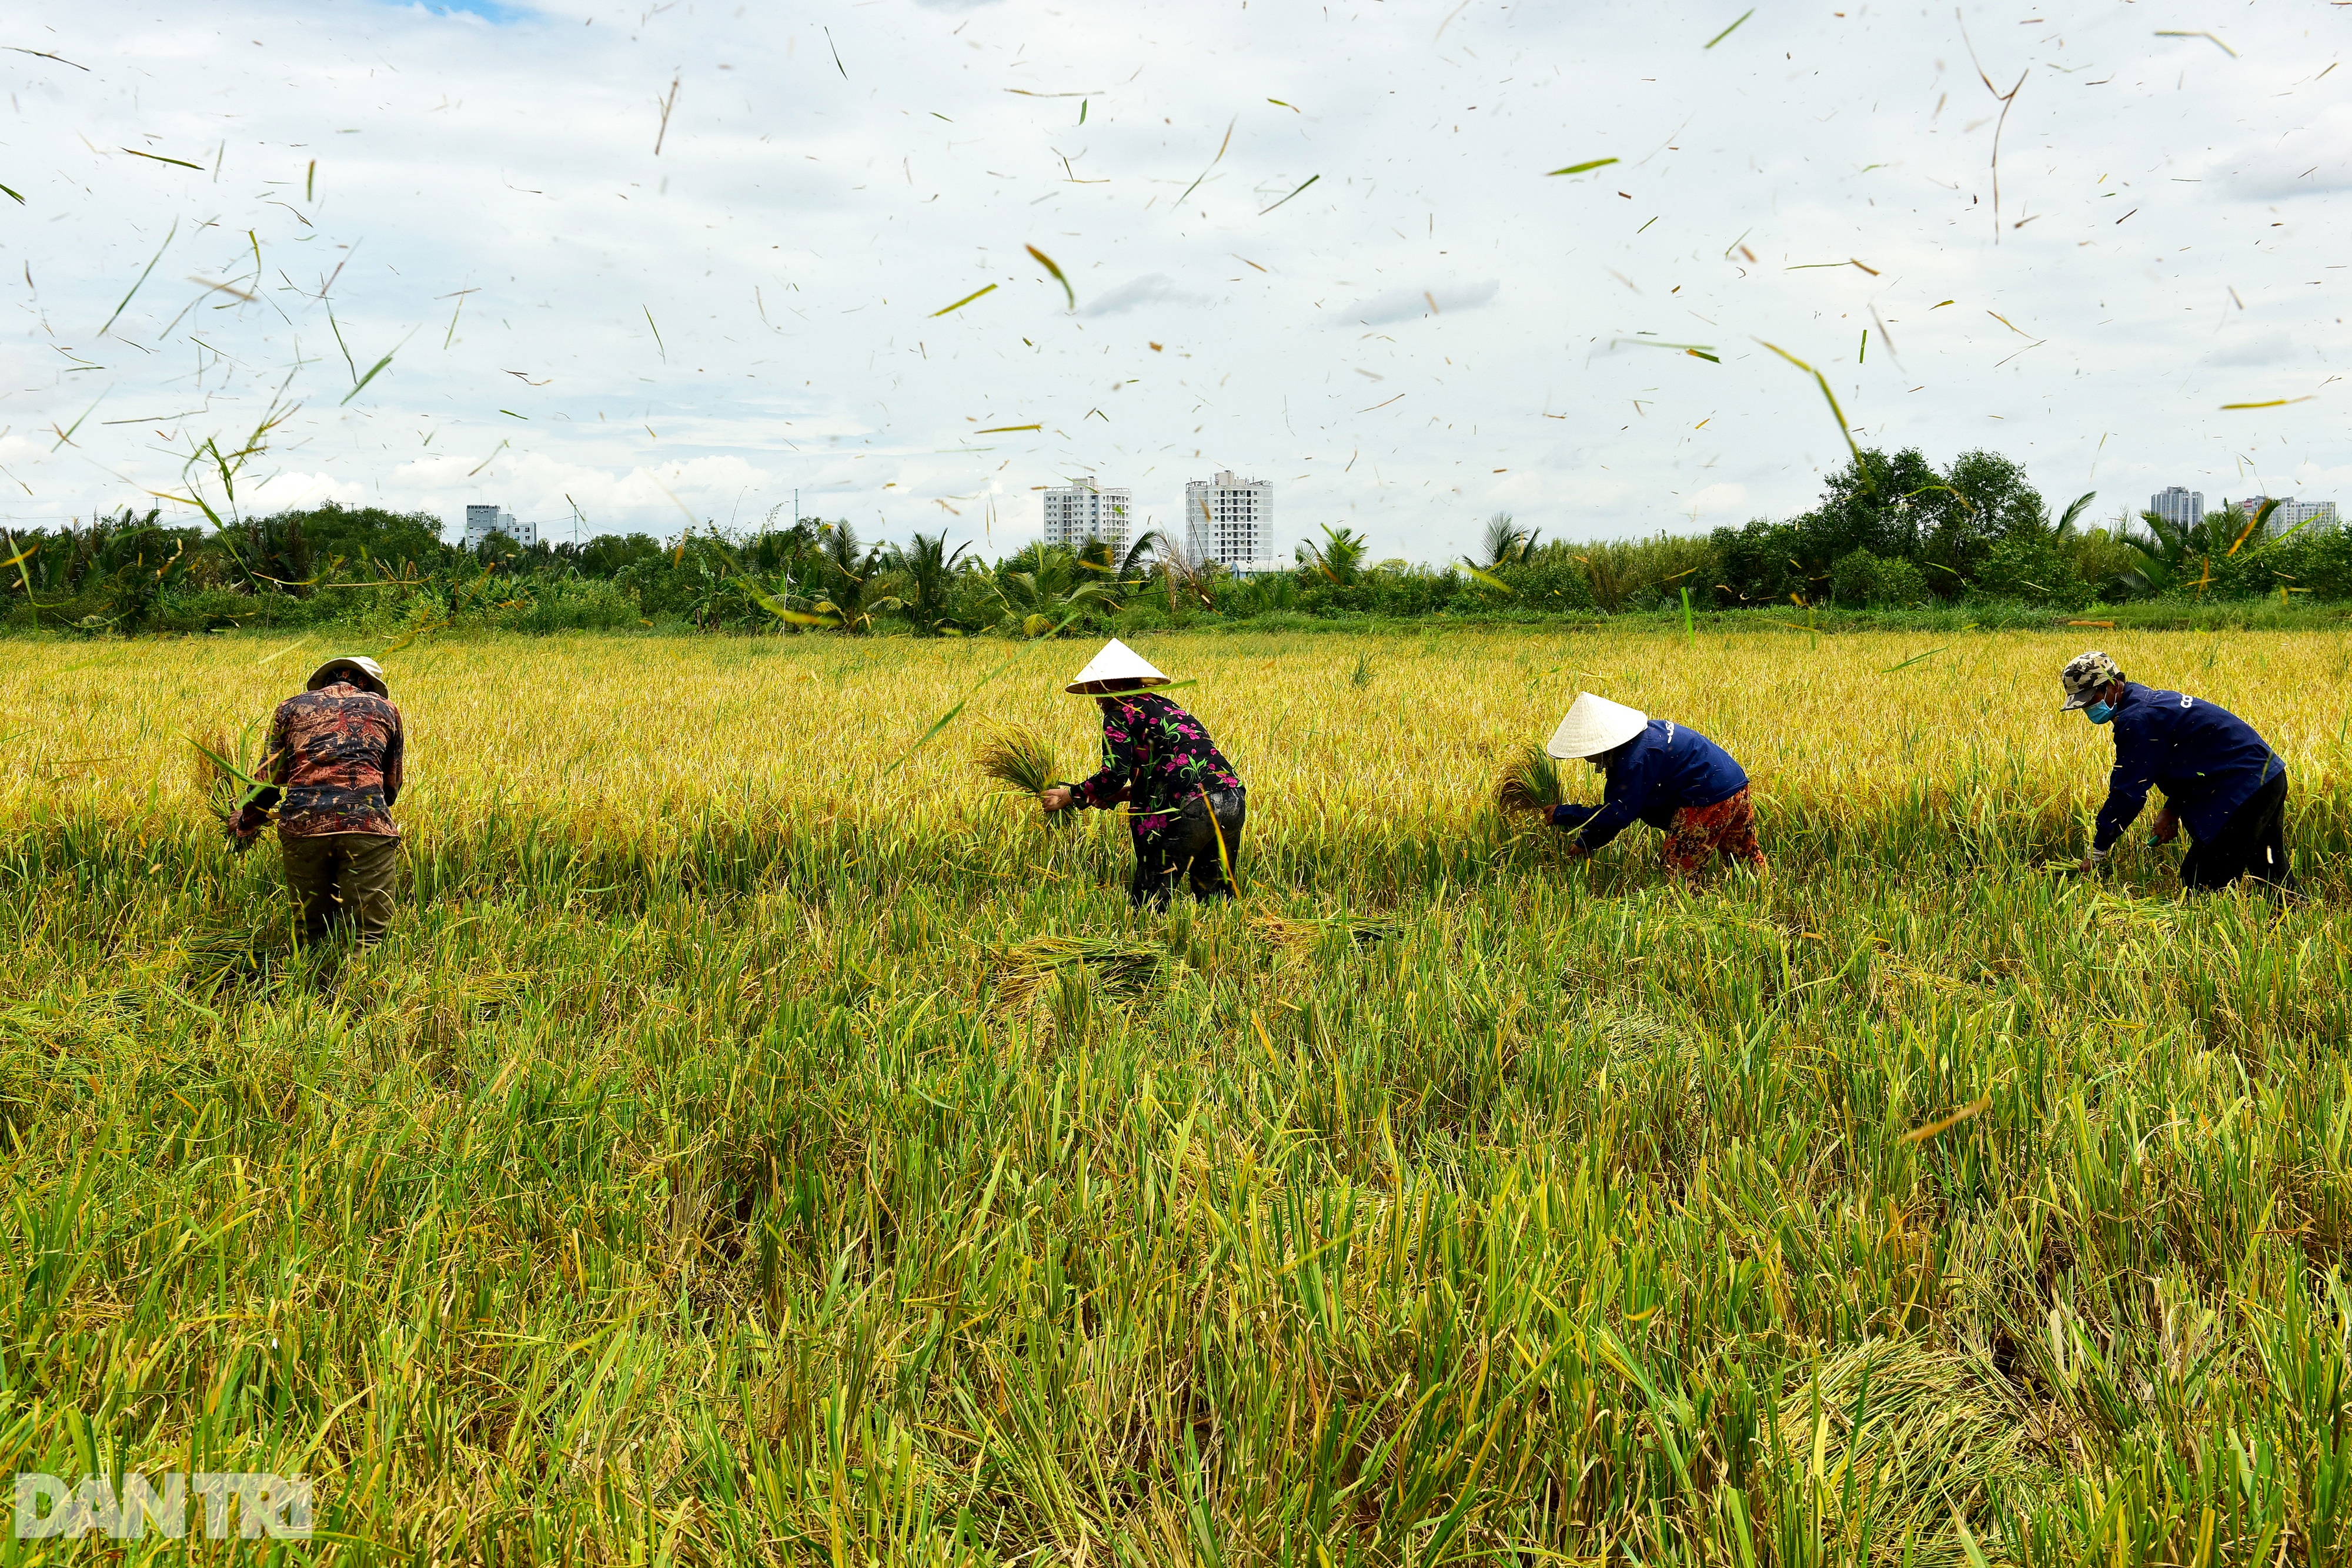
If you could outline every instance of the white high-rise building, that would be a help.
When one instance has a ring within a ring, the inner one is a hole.
[[[469,504],[466,509],[465,547],[477,549],[491,532],[502,533],[525,549],[537,545],[536,524],[518,522],[511,513],[496,505]]]
[[[1211,481],[1188,481],[1185,490],[1185,523],[1192,555],[1200,560],[1215,562],[1238,574],[1266,570],[1272,561],[1271,484],[1262,480],[1240,480],[1230,471],[1219,471]]]
[[[2172,486],[2152,497],[2149,509],[2175,528],[2187,528],[2198,526],[2204,514],[2202,492],[2192,492],[2180,486]]]
[[[1108,546],[1114,564],[1123,559],[1130,543],[1131,491],[1125,487],[1099,488],[1093,475],[1077,477],[1068,486],[1045,489],[1043,495],[1044,543],[1078,550],[1090,539],[1101,539]]]

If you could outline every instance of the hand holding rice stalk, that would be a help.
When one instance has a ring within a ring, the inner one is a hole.
[[[1052,743],[1040,732],[1030,727],[1000,725],[992,729],[973,752],[973,764],[982,775],[1032,798],[1039,797],[1055,782],[1055,760]],[[1047,812],[1050,821],[1066,821],[1075,816],[1074,812]]]
[[[233,739],[217,726],[201,737],[188,737],[196,754],[194,765],[194,781],[207,809],[221,821],[234,853],[251,846],[252,837],[239,833],[236,825],[247,809],[270,785],[261,776],[272,760],[262,754],[253,737],[263,722],[256,719]]]

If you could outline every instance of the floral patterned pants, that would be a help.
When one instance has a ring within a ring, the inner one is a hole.
[[[1748,789],[1744,787],[1729,798],[1710,806],[1676,810],[1666,831],[1663,857],[1666,871],[1680,877],[1693,877],[1713,853],[1720,852],[1727,860],[1745,862],[1759,872],[1769,871],[1769,863],[1757,841],[1755,814]]]

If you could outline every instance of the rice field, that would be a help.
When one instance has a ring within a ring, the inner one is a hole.
[[[1133,915],[1117,821],[1055,824],[973,762],[993,736],[1035,729],[1069,778],[1092,767],[1092,705],[1058,693],[1091,647],[816,638],[429,640],[386,660],[410,737],[402,911],[377,949],[294,948],[273,849],[226,854],[187,737],[237,733],[334,648],[250,639],[9,644],[0,688],[0,1469],[47,1471],[267,1470],[314,1479],[318,1533],[273,1562],[1146,1564],[2326,1563],[2351,1557],[2352,963],[2342,917],[2352,839],[2352,643],[2339,633],[1849,634],[1453,632],[1150,639],[1251,790],[1236,905]],[[2058,703],[2057,667],[2085,644],[2248,717],[2289,759],[2291,840],[2312,904],[2181,898],[2143,820],[2105,879],[2073,877],[2112,745]],[[1752,774],[1772,877],[1662,886],[1644,827],[1586,864],[1496,801],[1497,786],[1584,687],[1693,726],[1727,745]],[[92,1560],[226,1560],[259,1545],[90,1541]],[[68,1547],[1,1540],[5,1563]]]

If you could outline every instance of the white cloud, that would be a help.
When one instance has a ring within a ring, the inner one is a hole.
[[[2215,366],[2238,366],[2282,364],[2306,355],[2305,348],[2283,331],[2270,330],[2228,342],[2203,355],[2203,363]]]
[[[2228,193],[2252,201],[2286,201],[2352,190],[2352,107],[2339,103],[2315,116],[2308,125],[2297,125],[2282,133],[2250,140],[2209,164],[2206,178],[2216,180]]]
[[[1166,273],[1153,273],[1133,278],[1089,300],[1077,313],[1084,317],[1102,317],[1128,312],[1149,305],[1166,305],[1194,308],[1214,305],[1213,298],[1181,290]]]
[[[1748,493],[1746,486],[1737,483],[1717,483],[1700,489],[1690,497],[1690,508],[1711,523],[1738,523],[1745,520],[1748,514]]]
[[[1349,308],[1336,325],[1382,325],[1408,319],[1472,310],[1492,301],[1499,291],[1499,281],[1490,279],[1474,283],[1435,283],[1421,287],[1405,287],[1380,294]]]

